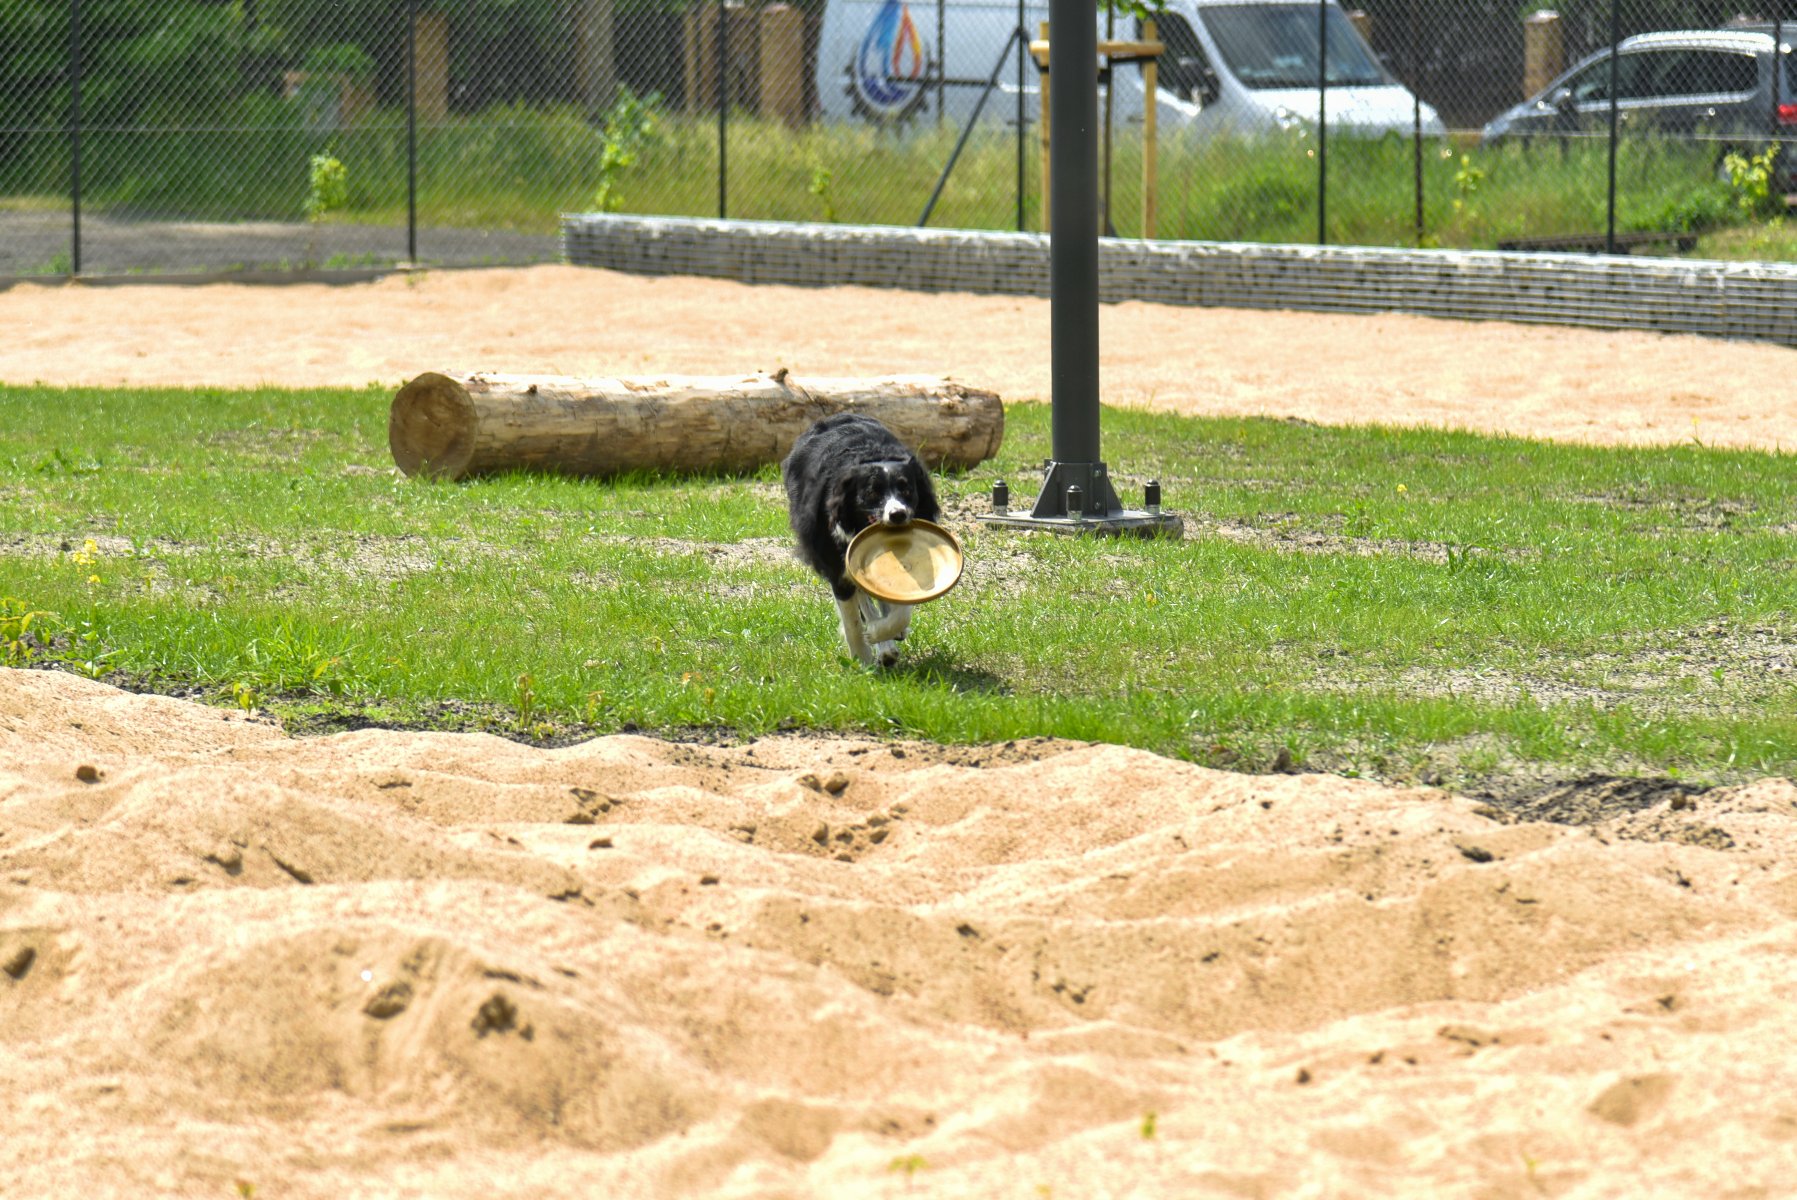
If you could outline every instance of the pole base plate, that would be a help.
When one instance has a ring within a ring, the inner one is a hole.
[[[1006,514],[980,514],[975,519],[979,524],[1022,530],[1035,530],[1067,535],[1128,536],[1147,538],[1162,537],[1179,538],[1183,536],[1184,522],[1178,515],[1170,513],[1153,514],[1136,510],[1119,510],[1113,513],[1098,517],[1037,517],[1026,513]]]

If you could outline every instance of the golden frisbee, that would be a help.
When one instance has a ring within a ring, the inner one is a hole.
[[[904,526],[895,528],[876,524],[867,526],[854,537],[845,551],[847,576],[867,593],[887,603],[918,604],[939,598],[953,588],[961,574],[964,560],[960,543],[950,531],[930,522],[915,519]]]

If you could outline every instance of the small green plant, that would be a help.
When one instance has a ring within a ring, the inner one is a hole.
[[[910,1154],[896,1157],[889,1163],[888,1170],[893,1173],[901,1173],[905,1176],[908,1186],[912,1184],[916,1174],[927,1166],[926,1160],[919,1154]]]
[[[636,163],[640,154],[660,139],[659,107],[661,98],[656,93],[639,99],[628,87],[622,89],[604,117],[599,173],[600,179],[593,203],[602,212],[618,212],[624,202],[618,183]]]
[[[307,221],[313,232],[308,237],[305,267],[309,268],[316,264],[316,227],[329,213],[345,207],[348,202],[348,187],[347,168],[328,149],[325,153],[313,155],[310,160],[309,189],[304,208]]]
[[[530,673],[522,673],[515,679],[514,688],[515,728],[520,731],[527,731],[532,727],[534,718],[538,711],[537,697],[533,677]]]
[[[837,215],[833,191],[834,175],[830,169],[814,161],[808,190],[810,194],[818,199],[822,209],[822,219],[827,223],[836,223]]]
[[[347,167],[328,150],[310,157],[309,190],[304,206],[307,220],[314,223],[321,221],[331,212],[344,208],[349,201]]]
[[[56,614],[33,608],[17,597],[0,597],[0,663],[9,666],[24,666],[32,661],[48,647],[48,633],[55,627]]]
[[[232,697],[239,709],[247,713],[255,711],[261,702],[261,697],[257,692],[252,684],[240,680],[232,685]]]
[[[284,627],[271,634],[250,639],[238,653],[234,672],[240,680],[265,692],[301,691],[313,695],[343,695],[355,686],[356,678],[346,653],[327,651],[312,635]],[[235,589],[236,581],[229,575],[219,581],[228,593]]]
[[[1773,168],[1781,147],[1775,144],[1758,154],[1747,154],[1734,150],[1725,155],[1723,164],[1737,208],[1746,218],[1779,221],[1785,209],[1784,196],[1773,188],[1774,173]]]
[[[1140,1125],[1140,1135],[1145,1140],[1153,1140],[1156,1136],[1158,1119],[1157,1112],[1150,1111],[1144,1115]]]
[[[1456,216],[1468,214],[1470,205],[1486,178],[1486,172],[1472,160],[1471,156],[1463,153],[1459,157],[1453,176],[1455,195],[1451,205]]]

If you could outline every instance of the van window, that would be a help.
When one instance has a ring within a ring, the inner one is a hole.
[[[1314,3],[1250,4],[1200,7],[1199,12],[1227,68],[1247,86],[1256,89],[1316,87],[1318,75],[1318,5]],[[1331,6],[1325,10],[1328,42],[1328,82],[1333,86],[1380,86],[1391,82],[1341,9]]]
[[[1654,94],[1654,81],[1662,55],[1648,52],[1625,52],[1617,59],[1616,68],[1619,98],[1624,100],[1648,98]],[[1603,58],[1591,63],[1568,79],[1563,86],[1571,90],[1574,100],[1579,103],[1607,102],[1610,97],[1610,61],[1607,53]]]
[[[1168,11],[1156,15],[1157,33],[1165,49],[1158,61],[1158,85],[1186,100],[1202,104],[1214,102],[1216,98],[1216,77],[1208,58],[1190,24],[1183,15]]]
[[[1758,60],[1754,55],[1719,51],[1694,49],[1678,51],[1663,56],[1663,65],[1656,75],[1654,92],[1664,97],[1752,92],[1758,86]]]

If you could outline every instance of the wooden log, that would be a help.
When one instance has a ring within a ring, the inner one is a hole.
[[[522,467],[581,475],[607,475],[636,470],[684,472],[752,470],[783,459],[800,433],[822,416],[850,410],[880,419],[932,466],[969,467],[997,454],[1003,435],[1003,407],[998,395],[941,379],[918,377],[875,379],[818,378],[800,382],[783,369],[773,374],[722,378],[676,377],[620,379],[485,374],[459,375],[424,373],[401,387],[390,409],[389,442],[396,463],[405,474],[452,479]]]

